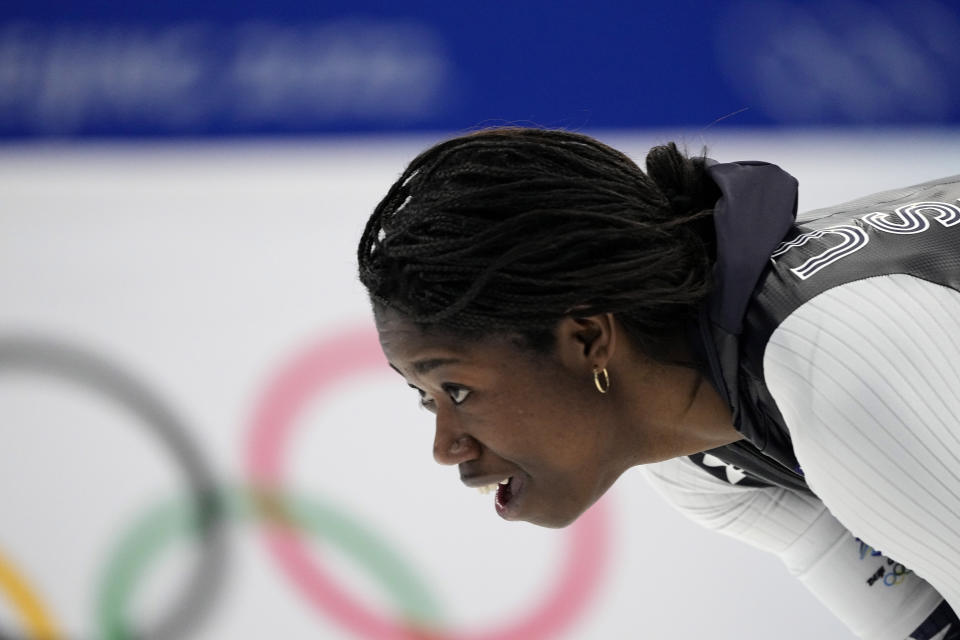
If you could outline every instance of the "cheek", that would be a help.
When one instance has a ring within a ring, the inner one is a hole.
[[[585,460],[594,460],[601,438],[604,412],[601,394],[585,384],[577,384],[569,379],[554,378],[549,385],[543,385],[529,390],[517,401],[508,414],[513,424],[512,436],[514,443],[542,461],[546,465],[569,468],[586,464]]]
[[[539,394],[538,411],[544,415],[553,417],[557,425],[575,426],[591,421],[598,411],[603,411],[605,405],[603,396],[593,386],[592,378],[583,378],[570,374],[553,376],[549,383],[542,386],[543,392]]]
[[[527,460],[542,460],[546,456],[571,455],[565,451],[555,451],[561,444],[565,446],[580,437],[579,446],[590,446],[589,432],[595,430],[598,420],[603,414],[606,397],[597,391],[588,372],[576,374],[549,358],[520,362],[515,358],[503,358],[498,366],[495,378],[489,379],[480,387],[486,390],[475,406],[464,406],[464,418],[470,421],[470,431],[494,451],[504,456],[522,457]]]

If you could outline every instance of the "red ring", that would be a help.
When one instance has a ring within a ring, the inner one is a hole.
[[[270,552],[311,603],[358,636],[380,640],[411,640],[415,639],[446,640],[532,640],[548,638],[560,633],[582,613],[599,584],[606,562],[610,542],[608,509],[601,500],[569,528],[565,565],[553,588],[539,606],[521,619],[489,631],[450,632],[412,629],[410,622],[396,621],[374,611],[341,589],[310,552],[296,532],[287,528],[267,525],[265,535]],[[373,329],[346,331],[319,341],[280,370],[268,386],[254,415],[247,453],[248,471],[256,486],[268,489],[280,487],[284,447],[296,425],[296,418],[310,399],[329,392],[330,388],[357,374],[386,370],[386,364]]]

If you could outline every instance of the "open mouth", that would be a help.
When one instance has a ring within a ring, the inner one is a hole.
[[[495,500],[495,505],[497,512],[500,516],[509,518],[517,510],[518,504],[518,499],[524,487],[524,481],[522,476],[512,476],[499,484]]]
[[[498,485],[495,499],[495,503],[498,511],[504,510],[513,497],[512,484],[513,486],[513,475],[502,481]]]
[[[496,483],[478,487],[478,491],[483,494],[488,494],[495,491],[495,506],[498,514],[508,519],[517,508],[517,499],[521,492],[524,485],[524,482],[521,476],[510,476]]]

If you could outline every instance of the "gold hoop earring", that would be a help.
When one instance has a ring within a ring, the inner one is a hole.
[[[600,393],[605,394],[610,390],[610,378],[606,367],[601,370],[594,366],[593,377],[595,386]]]

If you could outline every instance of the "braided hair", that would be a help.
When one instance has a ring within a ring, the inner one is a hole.
[[[359,274],[375,306],[389,307],[423,328],[440,329],[470,338],[499,333],[525,336],[527,345],[543,350],[552,345],[552,330],[562,317],[614,313],[640,347],[652,355],[691,318],[710,289],[713,248],[712,208],[721,193],[705,173],[704,158],[687,158],[672,143],[649,150],[646,175],[629,157],[588,136],[564,131],[498,127],[439,143],[416,157],[378,205],[366,225],[358,248]]]

